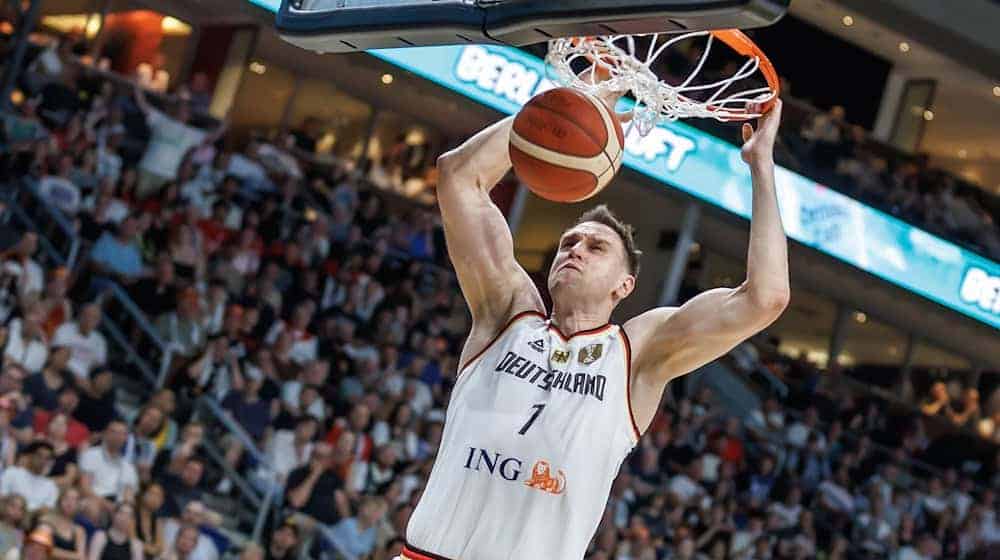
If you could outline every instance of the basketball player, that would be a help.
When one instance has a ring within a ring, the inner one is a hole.
[[[603,514],[613,480],[621,464],[651,422],[667,383],[717,358],[776,320],[789,302],[787,247],[776,200],[773,149],[781,113],[781,101],[758,122],[758,130],[744,123],[742,157],[751,169],[753,184],[752,213],[746,279],[739,287],[708,290],[677,308],[654,308],[620,325],[608,324],[613,309],[634,290],[640,262],[631,230],[602,206],[586,212],[562,237],[547,280],[554,307],[548,312],[535,286],[514,257],[512,235],[500,210],[491,202],[489,192],[512,166],[507,152],[512,117],[491,126],[440,159],[439,199],[450,256],[474,321],[463,351],[440,446],[429,480],[408,525],[403,560],[581,560]]]

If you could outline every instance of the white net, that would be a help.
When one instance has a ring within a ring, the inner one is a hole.
[[[704,66],[716,39],[712,32],[704,31],[679,35],[611,36],[583,38],[563,38],[550,41],[546,62],[554,82],[594,94],[631,92],[636,100],[632,124],[644,137],[659,123],[684,118],[711,118],[722,121],[743,120],[761,116],[747,110],[748,103],[765,103],[776,95],[770,87],[752,87],[734,93],[730,91],[736,83],[754,77],[760,69],[761,59],[751,55],[734,74],[726,78],[696,85],[695,80]],[[696,65],[679,84],[672,84],[660,78],[651,68],[663,53],[680,42],[699,37],[707,37],[707,43]],[[589,64],[589,70],[581,74],[573,69],[578,62]],[[637,46],[637,37],[649,38],[648,46]]]

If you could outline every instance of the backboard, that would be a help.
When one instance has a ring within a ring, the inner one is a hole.
[[[791,0],[282,0],[275,24],[284,39],[300,47],[318,52],[339,53],[373,49],[454,44],[505,44],[517,46],[543,42],[556,38],[579,36],[683,32],[700,30],[759,27],[772,24],[785,14]]]

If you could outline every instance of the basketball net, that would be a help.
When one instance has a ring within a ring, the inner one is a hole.
[[[644,137],[659,124],[683,118],[710,118],[725,122],[757,118],[770,109],[779,92],[778,76],[767,57],[748,37],[738,30],[720,30],[688,33],[680,35],[653,34],[638,37],[650,37],[650,42],[644,53],[637,52],[636,36],[624,35],[578,38],[563,38],[550,41],[546,64],[552,80],[564,86],[576,88],[593,95],[632,93],[636,101],[629,133],[634,128]],[[660,78],[651,68],[661,55],[679,42],[698,37],[707,37],[707,44],[695,67],[679,85],[671,84]],[[693,83],[703,68],[716,39],[748,59],[732,76],[706,84]],[[768,85],[734,92],[728,91],[738,82],[758,74],[762,74]],[[590,65],[590,69],[579,75],[572,66],[581,59]],[[760,103],[761,112],[750,112],[748,103]],[[696,93],[709,96],[703,101],[690,97]]]

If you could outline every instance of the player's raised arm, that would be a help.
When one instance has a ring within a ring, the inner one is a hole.
[[[743,129],[743,159],[750,167],[753,181],[752,212],[746,279],[739,287],[714,289],[702,293],[678,308],[658,308],[641,315],[626,324],[626,329],[633,341],[637,358],[635,365],[637,382],[642,382],[646,389],[662,388],[665,383],[719,357],[747,338],[762,330],[776,320],[787,306],[790,297],[787,244],[778,208],[774,174],[773,147],[781,116],[781,101],[774,108],[760,119],[758,131],[746,123]]]
[[[510,169],[509,140],[513,117],[509,117],[481,131],[459,147],[441,156],[438,161],[440,174],[438,196],[449,254],[476,325],[487,330],[501,327],[512,314],[527,310],[544,310],[543,303],[528,275],[515,260],[512,236],[504,216],[492,201],[489,193]]]

